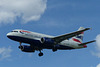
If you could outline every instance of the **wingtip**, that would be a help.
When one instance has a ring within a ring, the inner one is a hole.
[[[92,30],[92,28],[87,28],[81,27],[77,30],[83,30],[84,29],[88,30]]]
[[[85,28],[88,30],[92,30],[92,28]]]
[[[93,40],[93,42],[96,42],[96,40]]]
[[[89,29],[92,30],[92,28]]]

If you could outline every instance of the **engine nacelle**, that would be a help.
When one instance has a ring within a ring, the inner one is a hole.
[[[35,51],[31,46],[27,45],[21,45],[23,46],[19,46],[19,50],[20,49],[24,52],[35,52]]]
[[[45,38],[41,38],[41,43],[45,44],[49,44],[50,45],[55,43],[55,41],[53,39],[44,37]]]

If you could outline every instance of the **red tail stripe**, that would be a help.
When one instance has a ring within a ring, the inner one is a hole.
[[[74,38],[72,39],[76,42],[82,43],[82,42]]]

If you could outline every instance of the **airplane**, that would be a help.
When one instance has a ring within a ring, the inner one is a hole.
[[[38,33],[25,30],[20,29],[16,29],[8,33],[7,32],[7,37],[12,40],[16,41],[20,43],[19,49],[21,49],[21,51],[26,52],[32,52],[39,51],[38,57],[39,56],[43,56],[43,53],[41,51],[44,49],[50,49],[54,52],[58,50],[65,50],[78,49],[85,48],[87,47],[86,43],[87,44],[94,42],[95,42],[95,40],[83,43],[82,44],[83,40],[84,31],[90,30],[92,28],[88,28],[80,27],[78,30],[78,31],[73,32],[58,36],[52,36]],[[22,45],[22,43],[25,43],[30,45]]]

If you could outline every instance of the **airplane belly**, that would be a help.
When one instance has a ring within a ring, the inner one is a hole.
[[[75,49],[75,48],[72,44],[72,43],[67,40],[64,41],[60,43],[59,44],[57,47],[59,49],[61,49],[64,50],[62,49],[66,50]]]
[[[64,50],[66,50],[75,49],[75,48],[68,46],[59,45],[58,47],[57,45],[57,49]]]
[[[12,39],[12,40],[24,43],[32,44],[34,43],[38,44],[36,43],[40,43],[39,40],[32,39],[23,37],[17,36],[8,36],[8,38]]]

